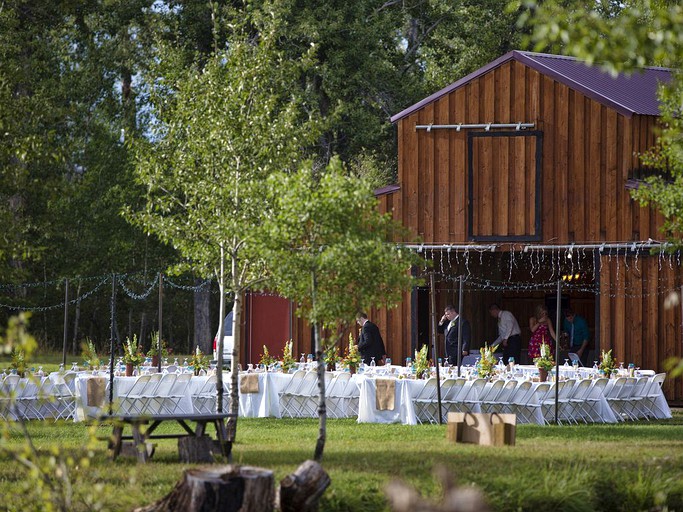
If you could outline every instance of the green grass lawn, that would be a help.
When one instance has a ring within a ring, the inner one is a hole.
[[[353,420],[329,420],[324,466],[333,481],[323,497],[321,509],[326,511],[389,510],[382,490],[391,478],[401,478],[419,489],[423,495],[436,498],[441,490],[431,474],[435,464],[446,465],[462,485],[474,484],[482,488],[495,511],[608,511],[683,510],[683,411],[676,411],[672,420],[608,425],[545,427],[530,425],[517,426],[517,446],[500,448],[450,444],[446,440],[446,426],[430,425],[419,426],[358,424]],[[176,440],[157,440],[157,450],[152,462],[143,466],[131,458],[108,459],[105,441],[95,444],[91,466],[78,468],[73,479],[80,488],[91,488],[100,483],[96,493],[105,510],[126,510],[153,502],[170,491],[188,465],[177,463]],[[308,419],[239,419],[238,438],[233,450],[234,463],[272,468],[278,481],[312,455],[317,434],[317,421]],[[47,450],[57,445],[73,455],[84,454],[89,432],[84,424],[46,421],[29,423],[29,431],[38,450]],[[27,474],[3,454],[0,458],[0,492],[2,508],[21,511],[27,502],[31,485],[24,485]],[[23,438],[15,430],[7,442],[9,446],[19,447]],[[96,507],[80,503],[77,509],[90,510]],[[108,435],[110,431],[101,426],[98,435]]]

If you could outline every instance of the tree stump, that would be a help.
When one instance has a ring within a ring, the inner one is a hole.
[[[220,447],[208,436],[195,437],[189,436],[178,438],[178,448],[180,461],[186,463],[215,463],[216,457],[222,455]]]
[[[198,468],[186,470],[182,478],[168,495],[155,503],[138,509],[134,512],[169,512],[173,511],[198,512],[219,510],[223,512],[272,512],[274,508],[274,477],[272,471],[255,467],[226,465],[221,466]]]
[[[296,471],[282,480],[280,484],[280,510],[283,512],[315,512],[318,510],[319,500],[331,481],[328,474],[324,471],[321,465],[314,461],[308,460],[299,466]]]

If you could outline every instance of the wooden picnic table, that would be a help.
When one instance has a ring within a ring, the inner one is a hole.
[[[225,420],[236,415],[229,413],[211,413],[209,414],[164,414],[151,416],[147,415],[109,415],[98,418],[99,422],[113,423],[113,431],[112,436],[108,438],[112,459],[115,460],[121,453],[124,441],[131,440],[139,462],[147,462],[153,454],[153,450],[148,450],[148,440],[153,439],[176,438],[180,440],[201,441],[208,438],[206,434],[206,428],[208,424],[214,424],[216,432],[216,440],[223,456],[230,460],[231,452],[231,444],[228,440]],[[158,426],[169,421],[174,422],[181,426],[184,432],[159,434],[155,432]],[[130,425],[132,431],[131,435],[124,435],[124,429],[126,425]],[[194,422],[194,429],[189,425]]]

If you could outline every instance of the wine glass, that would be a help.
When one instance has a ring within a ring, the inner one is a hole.
[[[372,367],[372,368],[376,367],[375,357],[373,357],[375,356],[371,357],[370,367]]]

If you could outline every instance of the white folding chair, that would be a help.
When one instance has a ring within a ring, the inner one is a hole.
[[[446,418],[448,413],[459,406],[457,405],[461,402],[467,380],[461,377],[459,378],[447,378],[442,384],[441,389],[442,401],[441,399],[442,409],[442,417]]]
[[[182,406],[181,402],[188,397],[188,393],[191,380],[194,374],[188,373],[181,374],[177,374],[169,393],[165,397],[164,405],[164,410],[171,414],[175,414],[182,411]],[[186,411],[189,413],[192,411]]]
[[[586,412],[593,422],[599,422],[604,423],[605,419],[600,410],[602,404],[604,399],[604,392],[610,380],[606,378],[601,378],[594,380],[589,380],[592,384],[588,393],[585,397],[581,406],[582,412]]]
[[[488,382],[487,379],[481,378],[476,378],[471,384],[461,402],[462,412],[476,412],[475,409],[478,409],[479,405],[480,395]]]
[[[646,398],[643,402],[652,411],[655,418],[660,417],[657,415],[657,411],[661,411],[661,417],[666,417],[668,416],[668,412],[662,409],[657,402],[663,399],[662,387],[666,377],[666,373],[658,373],[652,377],[646,396]]]
[[[653,414],[648,408],[645,402],[647,397],[647,393],[650,383],[649,377],[640,377],[636,379],[630,398],[623,403],[623,410],[631,419],[636,420],[643,418],[647,419],[649,422],[649,416]]]
[[[141,414],[148,399],[143,394],[151,377],[149,374],[143,375],[137,377],[133,385],[125,395],[119,397],[119,414],[124,415],[137,415]]]
[[[496,399],[506,382],[502,380],[495,380],[483,388],[478,398],[478,403],[480,412],[488,412],[489,407]]]
[[[4,419],[11,420],[17,419],[16,414],[16,397],[17,389],[20,379],[19,375],[7,375],[2,382],[0,389],[0,414]]]
[[[531,381],[525,380],[520,382],[519,382],[509,399],[508,404],[504,405],[501,412],[507,412],[515,414],[521,417],[521,414],[518,409],[528,402],[530,396],[533,392],[532,388],[533,384]]]
[[[437,393],[437,382],[436,377],[431,377],[425,382],[423,387],[418,394],[413,400],[417,420],[422,424],[425,420],[431,423],[436,422],[434,416],[437,411],[435,401]]]
[[[624,389],[628,379],[627,377],[618,377],[613,383],[612,388],[606,388],[605,397],[616,418],[620,421],[624,421],[624,416],[622,418],[620,398],[625,393]],[[630,392],[632,385],[626,391]]]
[[[151,377],[142,393],[147,401],[144,408],[145,412],[152,414],[159,414],[170,413],[169,404],[166,403],[177,377],[176,373],[167,373],[163,374],[155,373]]]
[[[301,385],[292,395],[293,397],[292,405],[294,409],[294,413],[296,417],[314,417],[316,413],[318,393],[317,394],[318,384],[318,376],[315,370],[306,372],[302,380]]]
[[[554,389],[551,383],[545,382],[540,382],[530,393],[529,392],[525,403],[520,403],[517,408],[519,420],[518,423],[530,423],[545,424],[546,422],[543,413],[543,404],[550,391]]]
[[[567,406],[567,414],[571,415],[572,418],[577,424],[579,419],[587,424],[588,422],[586,418],[587,413],[584,408],[584,404],[590,392],[592,381],[588,379],[580,379],[574,387],[573,394],[568,399]]]
[[[212,413],[215,409],[216,394],[217,390],[216,384],[217,380],[217,376],[214,374],[208,377],[206,381],[192,396],[193,406],[194,412],[202,414],[207,413]]]
[[[511,404],[510,401],[514,394],[518,382],[515,380],[509,380],[504,382],[503,387],[495,398],[486,402],[482,403],[482,412],[501,413],[505,412]]]
[[[297,370],[292,374],[289,382],[280,394],[280,408],[283,416],[286,415],[293,418],[295,413],[296,408],[293,406],[293,402],[295,394],[301,385],[306,372],[303,370]]]
[[[342,418],[346,416],[344,404],[344,395],[345,389],[349,383],[352,374],[344,372],[345,373],[340,373],[334,377],[330,384],[328,392],[326,394],[326,404],[327,410],[331,417],[336,418]]]

